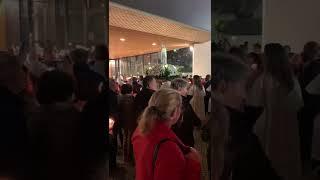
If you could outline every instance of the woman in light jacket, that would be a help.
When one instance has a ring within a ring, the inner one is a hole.
[[[263,147],[277,173],[286,180],[299,180],[301,176],[301,165],[299,136],[298,119],[297,121],[298,112],[303,106],[303,101],[300,86],[291,69],[286,52],[280,44],[269,44],[265,46],[265,55],[264,60],[265,66],[263,75],[256,81],[256,101],[249,102],[251,103],[263,105],[265,109],[264,112],[258,121],[255,128],[256,132],[260,139]]]

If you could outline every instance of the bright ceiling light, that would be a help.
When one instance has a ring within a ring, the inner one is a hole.
[[[120,41],[124,42],[126,39],[124,38],[120,38]]]
[[[189,48],[192,53],[194,49],[193,46],[189,46],[191,47]]]
[[[156,46],[157,44],[156,43],[152,43],[152,46]]]

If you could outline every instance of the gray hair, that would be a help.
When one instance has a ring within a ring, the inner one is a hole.
[[[184,88],[188,86],[188,82],[185,80],[181,78],[178,78],[174,79],[171,83],[171,88],[177,90],[181,90],[179,89]]]
[[[244,79],[248,75],[249,71],[249,67],[236,57],[234,56],[223,54],[217,54],[213,56],[213,83],[215,86],[221,82],[221,81],[230,82],[235,82]]]

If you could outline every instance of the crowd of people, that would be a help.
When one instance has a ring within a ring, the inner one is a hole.
[[[120,82],[114,79],[107,79],[105,60],[109,58],[106,45],[95,46],[94,52],[80,47],[70,49],[59,63],[52,63],[50,54],[39,55],[33,47],[27,52],[0,52],[0,124],[0,141],[2,145],[0,152],[0,178],[25,179],[105,179],[109,176],[106,166],[108,159],[111,172],[116,171],[118,158],[135,167],[135,178],[139,180],[164,179],[219,179],[245,179],[250,180],[260,179],[299,180],[312,170],[319,173],[320,163],[320,113],[320,45],[316,42],[308,42],[300,54],[291,52],[290,46],[274,43],[266,44],[263,51],[260,44],[255,44],[252,52],[248,52],[248,42],[238,47],[225,47],[213,45],[213,75],[176,78],[170,81],[151,76],[134,77]],[[209,172],[208,176],[203,175],[205,171]]]
[[[108,51],[106,45],[98,45],[93,53],[80,48],[73,49],[63,57],[62,64],[53,63],[50,54],[39,55],[33,47],[26,52],[0,52],[0,112],[1,116],[0,125],[0,140],[1,144],[0,161],[0,178],[19,180],[30,179],[34,180],[39,179],[106,179],[108,172],[106,166],[108,158],[107,145],[107,134],[108,102],[108,93],[106,85],[106,73],[100,70],[100,65],[108,59]],[[94,57],[92,62],[88,62],[89,56]]]
[[[147,172],[144,167],[153,164],[145,164],[145,158],[152,159],[152,152],[154,152],[154,146],[162,140],[167,138],[171,138],[183,147],[196,147],[195,136],[195,129],[200,129],[205,125],[208,120],[210,111],[210,94],[211,76],[208,74],[204,80],[200,76],[196,75],[191,78],[185,77],[177,78],[170,81],[158,79],[153,76],[149,76],[134,78],[120,84],[116,80],[110,79],[109,82],[110,95],[109,114],[111,123],[110,130],[110,141],[113,148],[110,159],[111,170],[117,168],[117,157],[129,164],[136,166],[136,179],[150,179],[151,172]],[[163,162],[155,164],[155,173],[159,175],[158,179],[182,178],[182,174],[178,172],[165,173],[175,164],[170,159],[169,154],[173,155],[172,159],[177,156],[169,152],[173,149],[165,149],[165,146],[159,153],[163,151],[164,155],[168,158]],[[174,110],[178,110],[174,118],[174,123],[170,123],[170,127],[167,126],[167,121],[169,121]],[[159,131],[154,132],[154,126],[158,125],[163,128]],[[144,134],[146,137],[153,136],[151,141],[144,139]],[[165,94],[168,93],[178,99],[171,99],[171,96]],[[166,135],[162,134],[162,130],[166,130]],[[156,133],[151,136],[148,131]],[[182,168],[184,165],[176,164]],[[144,154],[147,150],[150,154]],[[194,179],[194,175],[188,178]],[[155,103],[153,106],[151,98]],[[176,163],[181,163],[179,159]],[[162,158],[163,157],[159,157],[159,162]]]
[[[254,44],[254,52],[246,53],[248,48],[244,45],[227,49],[219,48],[214,49],[213,66],[213,101],[211,129],[212,135],[211,144],[212,163],[211,171],[213,179],[283,179],[287,180],[302,179],[312,171],[319,169],[319,126],[319,114],[320,106],[319,102],[320,48],[318,42],[307,42],[301,54],[292,53],[289,46],[274,43],[266,44],[262,52],[260,45]]]

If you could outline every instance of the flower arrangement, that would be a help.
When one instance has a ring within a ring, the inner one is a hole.
[[[149,75],[155,76],[160,79],[164,79],[168,80],[168,79],[176,77],[181,75],[180,67],[177,67],[173,65],[169,64],[164,64],[166,65],[161,64],[157,64],[156,66],[150,67],[146,70],[146,74]]]

